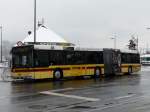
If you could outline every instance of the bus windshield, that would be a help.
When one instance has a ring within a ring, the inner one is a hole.
[[[13,66],[11,67],[18,67],[16,68],[26,67],[29,68],[27,67],[32,67],[32,50],[26,47],[22,48],[17,47],[19,48],[15,47],[17,48],[12,49],[12,64]]]

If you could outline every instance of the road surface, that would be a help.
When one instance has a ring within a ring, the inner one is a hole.
[[[141,72],[135,74],[129,75],[119,76],[108,78],[104,78],[99,80],[87,79],[59,81],[55,82],[50,81],[42,82],[35,82],[25,83],[19,82],[17,83],[0,81],[0,112],[149,112],[150,108],[150,67],[142,67]]]

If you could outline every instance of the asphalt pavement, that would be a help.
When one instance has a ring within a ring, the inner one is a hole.
[[[141,72],[136,73],[131,75],[116,76],[109,78],[104,78],[95,80],[93,79],[79,79],[59,81],[53,82],[54,81],[26,82],[14,82],[0,81],[0,112],[149,112],[150,108],[150,67],[146,66],[142,68]]]

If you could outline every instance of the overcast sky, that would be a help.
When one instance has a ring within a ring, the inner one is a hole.
[[[150,30],[145,29],[150,26],[150,0],[37,0],[37,17],[40,21],[43,17],[45,20],[45,25],[69,41],[84,47],[113,47],[113,42],[110,38],[116,35],[117,41],[117,48],[124,48],[128,41],[131,37],[130,36],[134,34],[139,36],[139,45],[142,47],[146,47],[147,44],[150,44]],[[29,30],[33,30],[33,0],[0,0],[0,23],[4,27],[3,36],[5,40],[17,41],[22,40],[26,37]]]

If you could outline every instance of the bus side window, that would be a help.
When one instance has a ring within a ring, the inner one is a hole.
[[[131,58],[132,63],[140,63],[139,56],[139,54],[133,54],[132,53]]]
[[[37,51],[34,56],[35,60],[35,66],[40,67],[41,67],[44,66],[42,67],[49,66],[48,57],[48,53],[45,51]]]
[[[35,66],[39,66],[39,64],[38,59],[35,59]]]
[[[84,64],[84,56],[83,52],[78,52],[78,51],[74,53],[73,59],[73,63],[78,64]]]
[[[101,63],[102,59],[101,61],[101,55],[97,52],[92,51],[88,53],[87,56],[87,62],[90,64],[97,64]]]
[[[59,51],[55,50],[57,51],[51,51],[49,54],[49,65],[63,65],[64,63],[64,52],[63,51]]]
[[[34,56],[34,64],[36,67],[40,65],[39,64],[37,53],[35,53]]]
[[[126,56],[123,52],[121,55],[121,59],[122,63],[126,63]]]
[[[72,52],[68,51],[65,53],[66,63],[67,64],[73,64],[74,62],[73,63],[74,58],[74,54]]]

